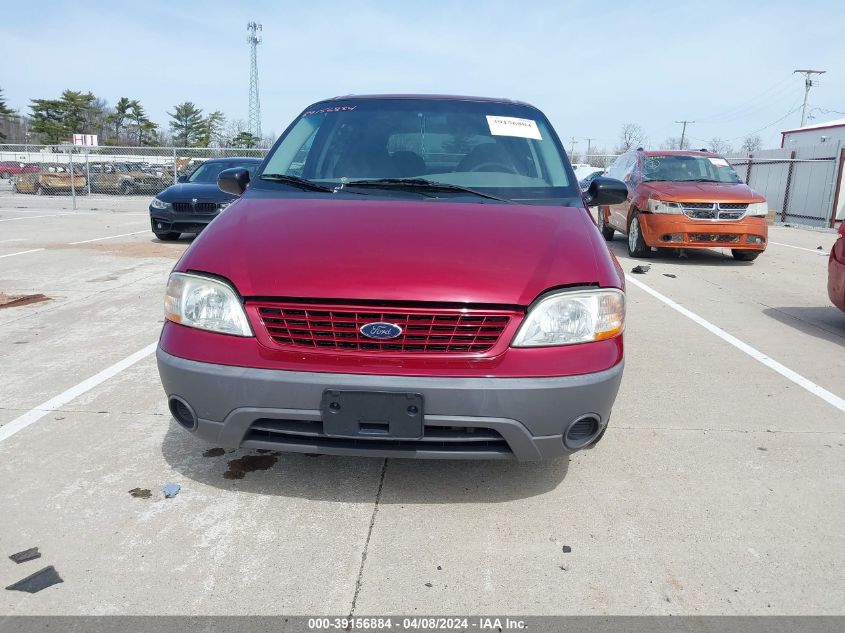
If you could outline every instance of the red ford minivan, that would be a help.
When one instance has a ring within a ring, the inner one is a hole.
[[[242,196],[209,225],[180,259],[169,279],[165,301],[165,321],[157,354],[160,375],[174,419],[187,430],[215,445],[313,453],[435,458],[541,459],[565,454],[593,444],[605,431],[623,371],[624,278],[586,208],[625,200],[624,183],[599,177],[583,196],[556,132],[541,112],[526,104],[498,99],[428,96],[338,97],[309,106],[284,132],[253,177],[243,168],[220,173],[220,189]]]

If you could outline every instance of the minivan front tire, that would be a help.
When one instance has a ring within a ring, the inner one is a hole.
[[[630,220],[628,230],[628,252],[631,257],[646,258],[651,257],[651,248],[645,243],[640,226],[638,217],[639,213],[634,211]]]

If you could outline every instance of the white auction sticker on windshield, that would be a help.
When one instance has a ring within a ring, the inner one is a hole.
[[[714,165],[719,166],[727,167],[729,164],[727,160],[720,158],[715,158],[709,157],[710,162]]]
[[[520,118],[486,115],[491,135],[507,136],[542,140],[541,134],[535,121],[533,120]]]

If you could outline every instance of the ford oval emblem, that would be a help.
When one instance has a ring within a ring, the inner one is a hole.
[[[384,322],[374,322],[363,325],[360,329],[361,334],[369,338],[376,339],[393,339],[401,335],[403,331],[401,327],[395,324]]]

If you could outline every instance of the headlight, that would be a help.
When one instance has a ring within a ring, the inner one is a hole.
[[[157,198],[154,198],[151,204],[151,207],[157,209],[166,209],[172,207],[171,203],[163,201]]]
[[[767,202],[758,202],[749,204],[746,211],[746,216],[767,216],[768,212],[768,206]]]
[[[212,278],[197,275],[180,273],[172,273],[169,278],[165,298],[165,316],[168,320],[187,326],[226,334],[249,337],[253,335],[240,299],[232,287],[226,283]]]
[[[666,214],[681,214],[683,211],[679,203],[659,200],[655,199],[648,199],[648,205],[649,211],[653,213]]]
[[[564,345],[602,340],[614,337],[624,331],[625,297],[622,291],[615,289],[596,290],[563,291],[548,296],[541,300],[531,309],[523,322],[512,343],[513,347],[531,347]]]

